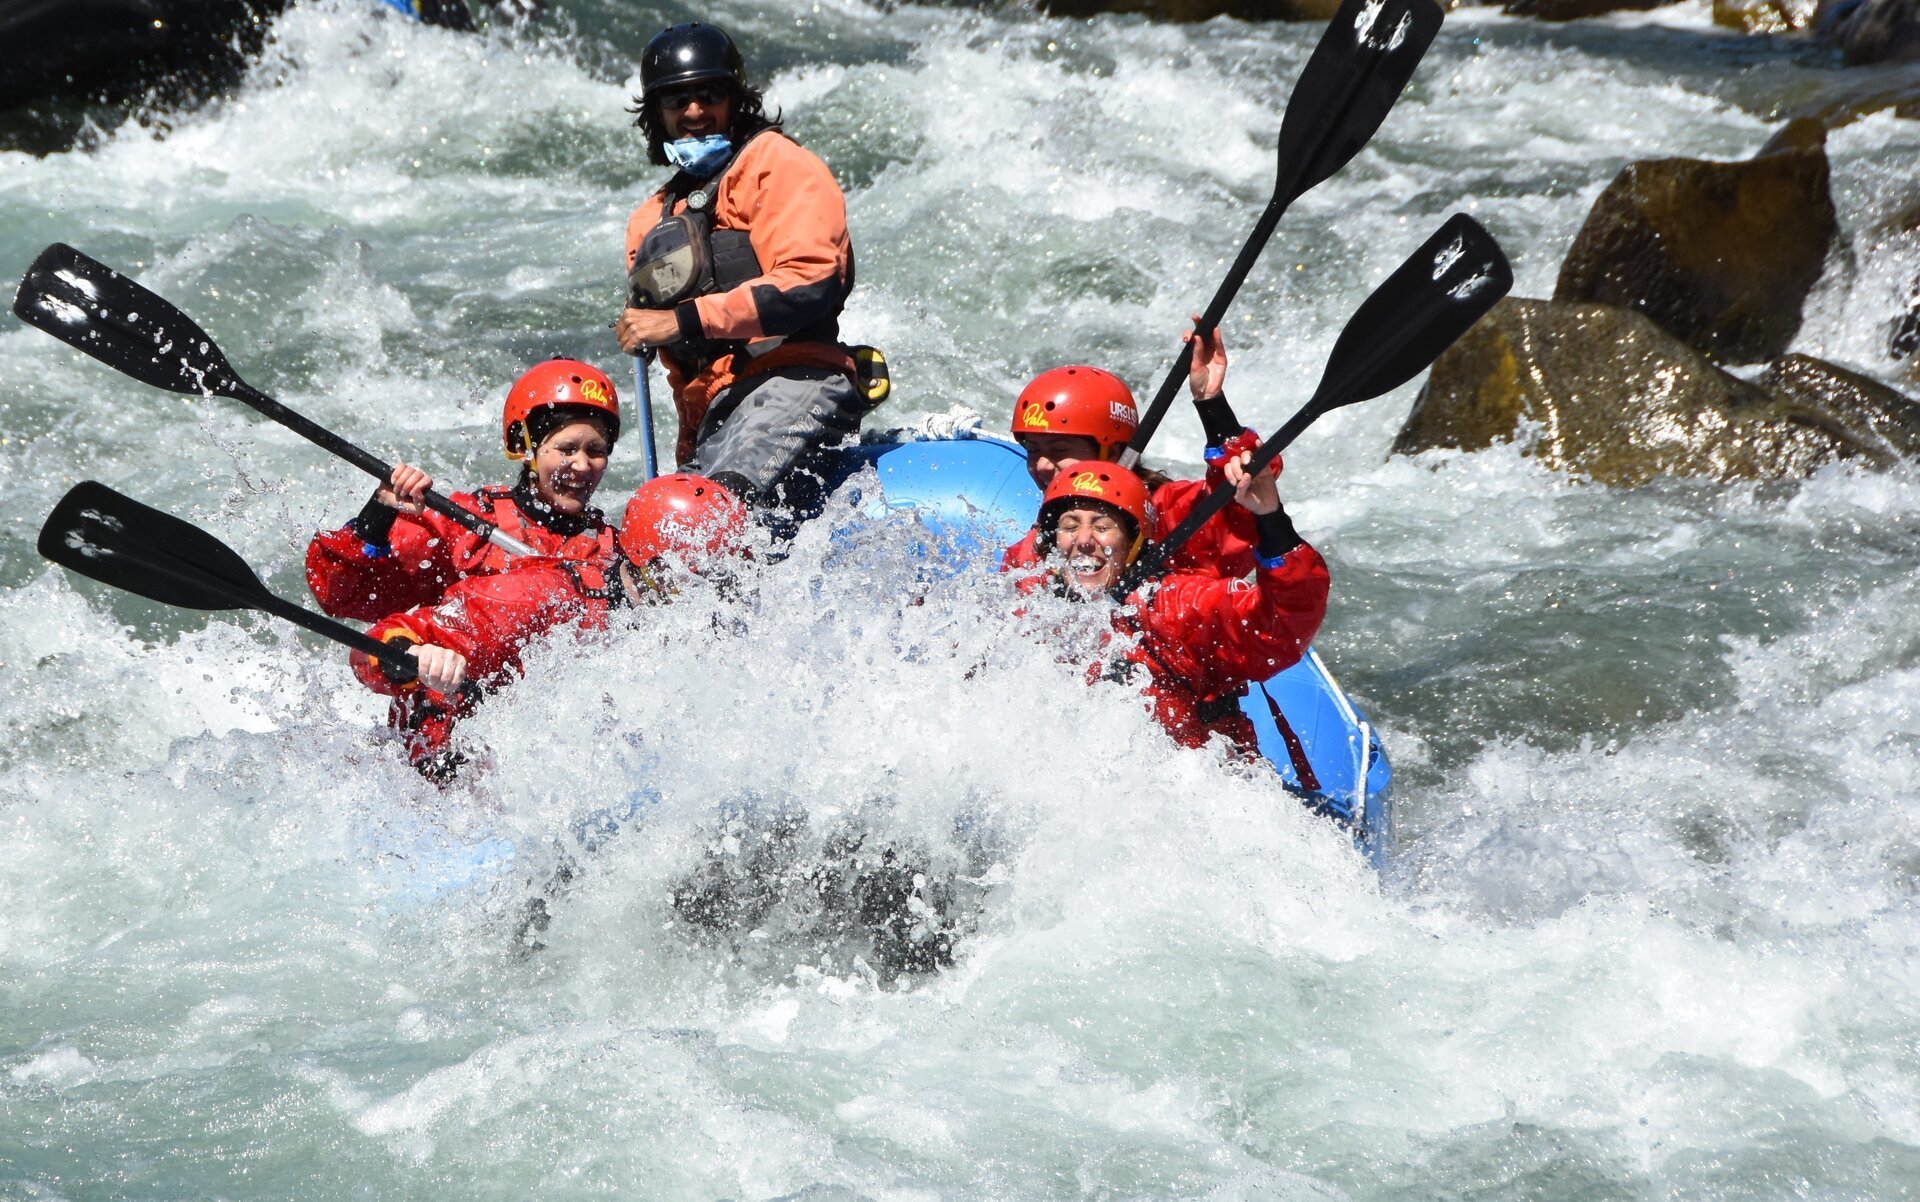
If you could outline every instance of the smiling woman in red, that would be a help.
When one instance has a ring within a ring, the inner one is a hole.
[[[1264,680],[1301,659],[1324,618],[1329,588],[1327,566],[1317,551],[1300,538],[1280,503],[1275,478],[1270,472],[1246,473],[1246,452],[1221,464],[1222,477],[1234,486],[1236,506],[1249,515],[1256,530],[1256,567],[1252,581],[1177,570],[1119,597],[1114,593],[1124,572],[1146,547],[1154,522],[1147,486],[1136,474],[1111,463],[1081,463],[1057,473],[1046,490],[1036,524],[1036,544],[1046,571],[1021,582],[1024,592],[1047,588],[1073,601],[1110,608],[1114,637],[1093,673],[1109,679],[1140,680],[1156,717],[1183,746],[1202,746],[1217,732],[1239,747],[1257,753],[1256,732],[1236,703],[1250,682]]]
[[[603,476],[620,428],[618,398],[612,381],[601,371],[576,360],[554,359],[537,365],[515,382],[503,405],[502,438],[507,458],[523,463],[519,480],[510,487],[495,486],[451,496],[453,503],[482,517],[543,555],[570,561],[603,560],[612,550],[614,530],[590,501]],[[402,463],[357,516],[340,529],[319,534],[309,544],[306,563],[309,586],[322,609],[332,616],[370,621],[396,611],[434,603],[458,580],[498,573],[512,566],[512,556],[421,503],[434,481],[424,471]]]

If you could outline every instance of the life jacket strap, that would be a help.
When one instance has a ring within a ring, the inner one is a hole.
[[[1297,734],[1293,729],[1270,692],[1261,684],[1260,690],[1268,705],[1272,718],[1288,752],[1289,758],[1302,788],[1311,792],[1321,792],[1321,786]]]

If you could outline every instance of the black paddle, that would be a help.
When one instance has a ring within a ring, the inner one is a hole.
[[[155,387],[187,395],[217,395],[242,402],[385,483],[391,478],[391,466],[242,381],[209,334],[173,305],[146,288],[68,245],[57,243],[47,247],[27,270],[16,296],[13,313],[25,321],[126,374]],[[513,555],[532,556],[537,551],[431,490],[424,496],[426,505]]]
[[[87,480],[69,490],[48,517],[38,538],[38,551],[46,558],[81,575],[166,605],[213,611],[256,609],[278,616],[315,633],[377,658],[400,683],[416,678],[415,660],[400,649],[377,641],[350,627],[285,600],[270,592],[244,560],[226,544],[192,524],[128,498],[103,484]]]
[[[1273,195],[1200,320],[1196,337],[1214,331],[1291,202],[1339,170],[1357,154],[1379,128],[1442,24],[1443,12],[1433,0],[1346,0],[1333,18],[1301,74],[1287,107],[1278,141],[1278,171]],[[1134,468],[1190,371],[1190,352],[1184,344],[1119,461],[1122,466]]]
[[[1250,474],[1264,469],[1313,422],[1332,410],[1380,396],[1413,378],[1474,325],[1512,287],[1512,272],[1496,240],[1470,216],[1455,214],[1371,294],[1350,319],[1333,346],[1323,376],[1311,399],[1254,453],[1246,467]],[[1234,488],[1224,482],[1207,495],[1178,526],[1130,567],[1115,590],[1123,596],[1160,571],[1170,555],[1234,498]]]

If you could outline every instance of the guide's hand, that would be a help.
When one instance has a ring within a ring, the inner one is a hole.
[[[637,355],[646,349],[669,344],[680,339],[679,320],[674,310],[626,308],[615,324],[616,337],[622,349],[629,354]]]

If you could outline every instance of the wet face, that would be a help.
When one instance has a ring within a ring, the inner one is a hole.
[[[732,92],[725,80],[705,80],[661,89],[655,96],[668,141],[726,133],[730,128],[732,113]]]
[[[1111,587],[1118,581],[1133,541],[1133,535],[1126,520],[1106,506],[1092,503],[1067,509],[1060,515],[1055,529],[1051,556],[1066,574],[1070,583],[1088,594]]]
[[[1043,490],[1049,485],[1058,470],[1079,460],[1098,460],[1100,451],[1099,443],[1092,437],[1061,434],[1023,434],[1019,440],[1026,452],[1028,471],[1035,483]]]
[[[611,445],[604,426],[598,421],[578,420],[562,426],[550,433],[538,446],[532,464],[536,493],[541,500],[560,513],[578,514],[587,507],[607,468]]]

